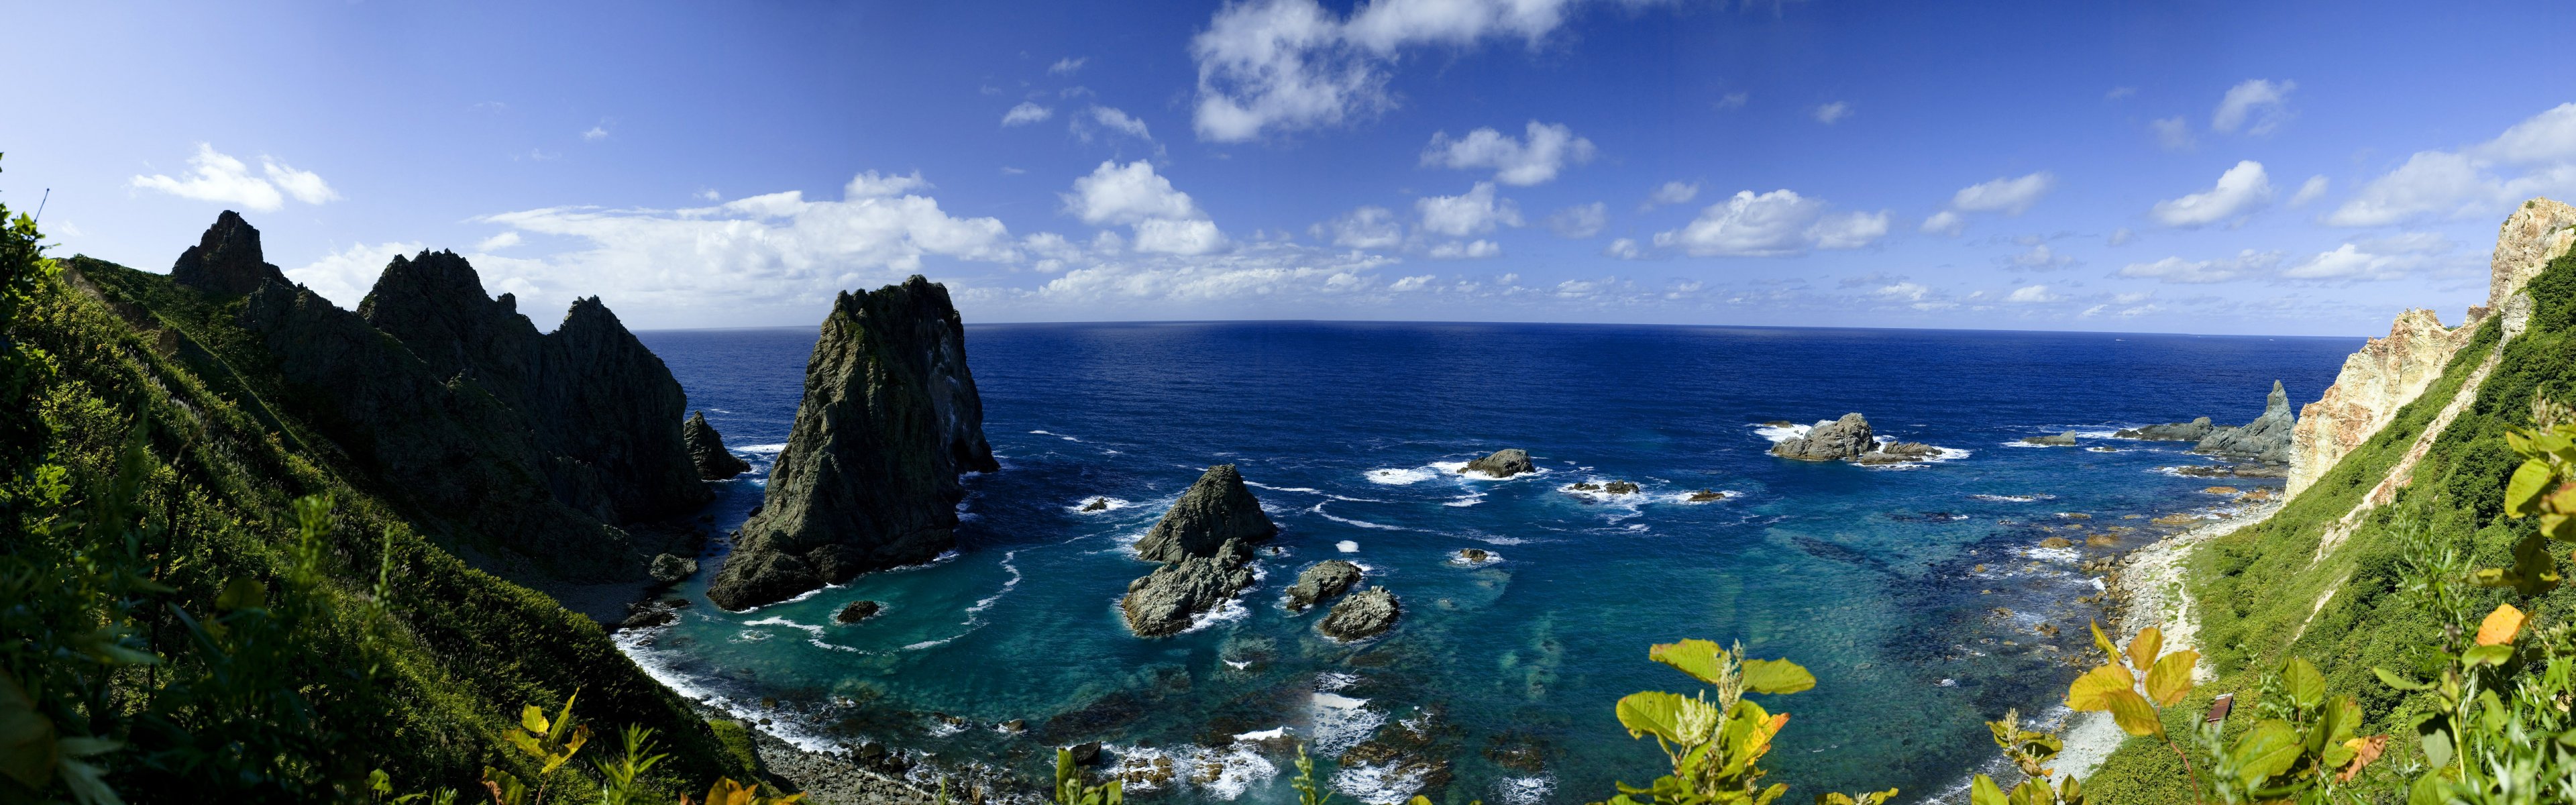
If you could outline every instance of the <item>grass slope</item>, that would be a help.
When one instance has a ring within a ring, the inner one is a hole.
[[[2167,729],[2181,731],[2218,693],[2235,692],[2249,704],[2260,675],[2292,654],[2307,658],[2327,673],[2331,692],[2354,695],[2370,718],[2363,734],[2388,733],[2410,744],[2409,717],[2429,709],[2430,694],[2406,696],[2377,682],[2370,668],[2413,668],[2409,647],[2426,644],[2437,622],[2394,598],[2399,542],[2394,527],[2420,527],[2466,550],[2478,567],[2510,566],[2512,546],[2537,526],[2534,520],[2507,520],[2501,511],[2505,482],[2519,462],[2502,439],[2508,430],[2531,427],[2530,403],[2542,391],[2561,401],[2576,398],[2576,254],[2554,261],[2526,290],[2537,304],[2526,332],[2505,345],[2501,358],[2467,407],[2436,439],[2393,502],[2371,511],[2349,538],[2320,560],[2315,554],[2326,531],[2364,498],[2422,435],[2503,335],[2493,316],[2452,359],[2441,378],[2391,422],[2270,519],[2204,545],[2193,557],[2188,582],[2201,622],[2199,649],[2214,677],[2171,713]],[[2186,802],[2191,799],[2182,765],[2167,748],[2135,738],[2122,746],[2086,784],[2088,798],[2109,805]],[[2564,587],[2521,605],[2542,619],[2565,619],[2576,609],[2576,589]],[[2487,608],[2513,597],[2510,589],[2490,591]],[[2235,719],[2232,733],[2250,719]]]

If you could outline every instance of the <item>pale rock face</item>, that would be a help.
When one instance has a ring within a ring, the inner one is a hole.
[[[2362,349],[2348,356],[2336,380],[2317,401],[2304,406],[2293,432],[2293,459],[2287,487],[2292,496],[2317,480],[2343,456],[2362,443],[2439,377],[2459,343],[2431,309],[2410,309],[2395,319],[2388,337],[2369,340]]]
[[[2491,262],[2490,293],[2487,302],[2488,310],[2500,309],[2551,261],[2568,252],[2572,243],[2576,243],[2576,207],[2545,198],[2534,198],[2524,203],[2503,223]]]

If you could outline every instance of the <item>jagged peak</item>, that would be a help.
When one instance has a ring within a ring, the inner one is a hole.
[[[2567,253],[2576,241],[2576,208],[2545,197],[2535,197],[2520,204],[2502,224],[2491,261],[2490,293],[2484,306],[2489,311],[2502,311],[2507,301],[2556,258]]]
[[[249,294],[269,280],[287,282],[278,268],[265,262],[259,232],[235,211],[225,209],[203,234],[198,245],[187,248],[173,264],[171,275],[175,282],[205,291],[224,294]]]

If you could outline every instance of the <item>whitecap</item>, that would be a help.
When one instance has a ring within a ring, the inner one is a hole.
[[[1757,435],[1775,444],[1794,438],[1804,437],[1817,425],[1828,424],[1829,421],[1820,421],[1812,425],[1756,425],[1752,428]]]
[[[1318,692],[1312,695],[1309,710],[1314,725],[1311,737],[1319,754],[1336,757],[1365,740],[1386,722],[1386,714],[1366,706],[1369,701],[1328,692]]]
[[[1000,589],[989,596],[979,600],[964,611],[968,617],[968,625],[975,625],[977,615],[990,607],[1019,584],[1022,579],[1022,573],[1012,563],[1016,555],[1016,550],[1006,552],[998,565],[1010,573],[1010,578],[1004,582]]]
[[[1367,805],[1398,805],[1423,788],[1424,778],[1433,767],[1418,764],[1408,770],[1390,766],[1355,765],[1344,767],[1336,772],[1332,779],[1333,786],[1338,791]]]
[[[1344,553],[1355,553],[1359,550],[1359,546],[1356,541],[1346,540],[1335,543],[1337,551]]]
[[[2025,503],[2048,499],[2054,499],[2054,495],[2041,494],[2019,495],[1973,494],[1968,496],[1973,499],[1991,502],[2006,502]]]
[[[757,454],[772,454],[781,452],[787,445],[783,443],[767,444],[745,445],[733,448],[734,451]]]
[[[1482,502],[1485,496],[1483,493],[1471,493],[1442,503],[1447,507],[1457,507],[1461,508],[1474,506]]]
[[[773,616],[768,618],[744,622],[744,626],[755,626],[772,625],[788,627],[806,631],[810,634],[819,635],[823,633],[823,626],[804,624],[788,620],[782,617]]]
[[[1078,514],[1099,514],[1133,506],[1133,502],[1120,498],[1105,496],[1091,496],[1064,508]],[[1095,509],[1086,509],[1094,501],[1105,501],[1105,508]]]
[[[1255,741],[1279,739],[1285,737],[1289,730],[1285,725],[1268,730],[1254,731],[1237,734],[1233,737],[1239,741]]]
[[[1472,567],[1498,563],[1504,560],[1499,553],[1487,551],[1483,559],[1470,559],[1456,552],[1452,553],[1449,560],[1450,564]]]
[[[1555,780],[1549,775],[1522,777],[1508,777],[1496,782],[1496,798],[1507,805],[1536,805],[1547,801],[1555,787]]]
[[[1333,515],[1323,510],[1324,503],[1319,503],[1308,510],[1330,520],[1359,527],[1382,530],[1404,530],[1400,527],[1381,524]]]
[[[1317,489],[1301,487],[1281,487],[1271,486],[1247,480],[1245,484],[1252,487],[1275,491],[1307,493],[1312,494],[1323,494]]]
[[[1417,467],[1408,469],[1386,468],[1369,470],[1366,474],[1366,479],[1373,483],[1388,485],[1407,485],[1437,478],[1438,474],[1433,469]]]
[[[1690,505],[1697,505],[1722,502],[1741,498],[1745,493],[1735,490],[1706,490],[1718,492],[1723,497],[1713,500],[1692,500],[1691,498],[1701,490],[1668,494],[1662,497],[1663,502]]]

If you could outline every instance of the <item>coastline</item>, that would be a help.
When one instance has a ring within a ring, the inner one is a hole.
[[[2148,626],[2161,629],[2165,651],[2195,648],[2197,623],[2191,612],[2192,601],[2184,586],[2186,563],[2193,550],[2202,543],[2266,520],[2279,511],[2285,501],[2279,498],[2241,510],[2220,520],[2167,536],[2121,557],[2106,584],[2113,600],[2106,632],[2122,645]],[[2060,732],[2063,747],[2054,766],[2059,779],[2089,777],[2128,737],[2106,712],[2075,713]],[[2208,678],[2206,666],[2194,669],[2196,679]]]

